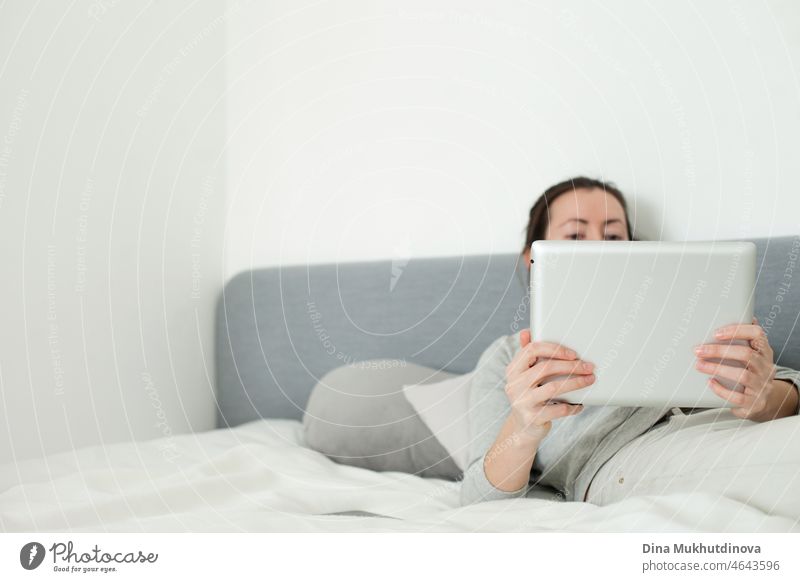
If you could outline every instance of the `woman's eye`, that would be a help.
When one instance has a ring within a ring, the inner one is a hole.
[[[577,233],[569,235],[566,237],[569,239],[577,240],[581,236]]]
[[[610,235],[607,237],[607,240],[621,240],[621,237],[618,235]]]

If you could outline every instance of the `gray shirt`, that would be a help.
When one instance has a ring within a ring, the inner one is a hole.
[[[483,469],[484,457],[494,442],[511,411],[511,405],[505,392],[505,368],[520,349],[518,334],[499,337],[483,353],[478,363],[469,388],[469,413],[470,435],[469,459],[461,485],[461,504],[466,505],[478,502],[526,496],[538,492],[560,492],[567,501],[582,501],[592,478],[602,465],[627,443],[648,430],[664,416],[669,408],[641,407],[587,406],[578,414],[553,420],[551,429],[538,447],[528,483],[516,491],[507,492],[494,487],[488,480]],[[787,379],[800,387],[800,372],[781,366],[776,366],[775,379]]]

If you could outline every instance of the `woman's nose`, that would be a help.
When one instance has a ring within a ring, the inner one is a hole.
[[[589,230],[586,234],[586,240],[603,240],[604,236],[602,232],[598,230],[597,231],[593,230]]]

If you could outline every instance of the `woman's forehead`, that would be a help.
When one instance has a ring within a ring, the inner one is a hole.
[[[605,220],[609,218],[617,218],[624,219],[625,214],[621,204],[614,196],[600,189],[578,189],[563,194],[549,204],[549,211],[551,223],[559,218],[583,218],[587,220],[594,218]]]

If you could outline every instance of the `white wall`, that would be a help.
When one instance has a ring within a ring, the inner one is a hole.
[[[212,388],[212,306],[221,282],[224,173],[225,106],[220,99],[224,91],[225,5],[212,3],[146,3],[96,0],[71,3],[13,0],[0,6],[0,233],[4,268],[0,336],[0,461],[10,461],[94,443],[158,437],[214,427]]]
[[[226,273],[280,263],[513,251],[520,247],[526,215],[535,197],[548,185],[578,172],[614,180],[631,196],[637,231],[648,238],[703,239],[799,233],[800,205],[797,165],[800,155],[800,4],[791,0],[743,1],[524,1],[439,0],[318,2],[288,0],[250,5],[229,21],[231,97],[228,102],[230,127],[229,216],[226,232]]]
[[[93,443],[149,438],[213,427],[213,304],[224,278],[245,268],[282,263],[517,251],[526,213],[535,196],[550,183],[578,172],[613,179],[631,195],[638,231],[649,238],[704,238],[797,233],[800,204],[795,175],[800,143],[800,6],[790,1],[623,2],[337,1],[301,0],[153,3],[83,0],[72,4],[10,0],[0,5],[0,234],[5,267],[0,338],[0,463]]]

